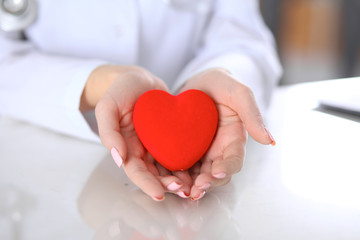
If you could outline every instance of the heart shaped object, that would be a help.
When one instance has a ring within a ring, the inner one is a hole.
[[[208,95],[201,91],[192,89],[175,96],[161,90],[152,90],[144,93],[137,101],[134,108],[133,119],[135,130],[140,140],[152,156],[163,166],[171,171],[184,170],[188,169],[200,160],[209,147],[216,132],[218,120],[218,113],[215,104]]]

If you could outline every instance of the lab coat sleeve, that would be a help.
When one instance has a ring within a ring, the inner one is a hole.
[[[239,81],[243,83],[252,89],[254,93],[261,110],[265,111],[271,96],[271,91],[279,79],[282,73],[282,69],[278,59],[273,38],[271,34],[264,24],[261,17],[259,10],[258,2],[254,0],[218,0],[215,4],[213,13],[205,30],[203,38],[194,58],[186,66],[179,76],[175,85],[175,89],[179,89],[189,78],[202,71],[210,68],[219,67],[227,69]]]
[[[87,121],[79,110],[80,99],[84,86],[89,75],[96,67],[105,63],[104,61],[91,59],[78,59],[69,57],[49,55],[36,50],[29,42],[15,39],[10,39],[0,32],[0,115],[4,116],[8,116],[36,124],[58,132],[92,141],[99,142],[99,138],[91,129]]]

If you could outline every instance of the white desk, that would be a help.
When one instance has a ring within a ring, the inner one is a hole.
[[[24,123],[0,117],[0,240],[50,239],[55,240],[96,239],[250,239],[277,239],[360,240],[360,123],[312,110],[316,107],[319,92],[332,83],[322,82],[278,89],[269,113],[268,125],[278,143],[276,147],[262,146],[250,141],[245,165],[241,173],[235,176],[229,185],[217,189],[198,202],[193,202],[170,195],[161,203],[154,202],[134,187],[124,174],[112,161],[110,156],[102,146],[64,136]]]

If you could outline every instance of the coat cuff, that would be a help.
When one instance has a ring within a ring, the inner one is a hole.
[[[99,66],[106,64],[106,62],[94,60],[92,60],[81,66],[77,67],[76,71],[71,76],[72,80],[70,80],[65,93],[62,100],[62,104],[66,110],[66,116],[69,121],[73,123],[73,131],[69,132],[69,134],[84,139],[97,142],[100,142],[99,136],[97,134],[97,128],[95,116],[92,111],[87,112],[83,113],[79,110],[81,97],[88,78],[93,70]]]

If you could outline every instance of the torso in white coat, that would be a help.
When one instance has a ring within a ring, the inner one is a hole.
[[[209,8],[183,8],[168,4],[160,0],[107,0],[103,1],[97,0],[65,0],[61,1],[51,0],[38,0],[39,13],[37,21],[26,31],[28,38],[41,50],[48,53],[80,57],[101,59],[116,64],[129,64],[140,65],[162,78],[169,84],[173,83],[179,73],[194,55],[200,44],[200,37],[210,16],[213,0],[207,0],[203,1]]]

